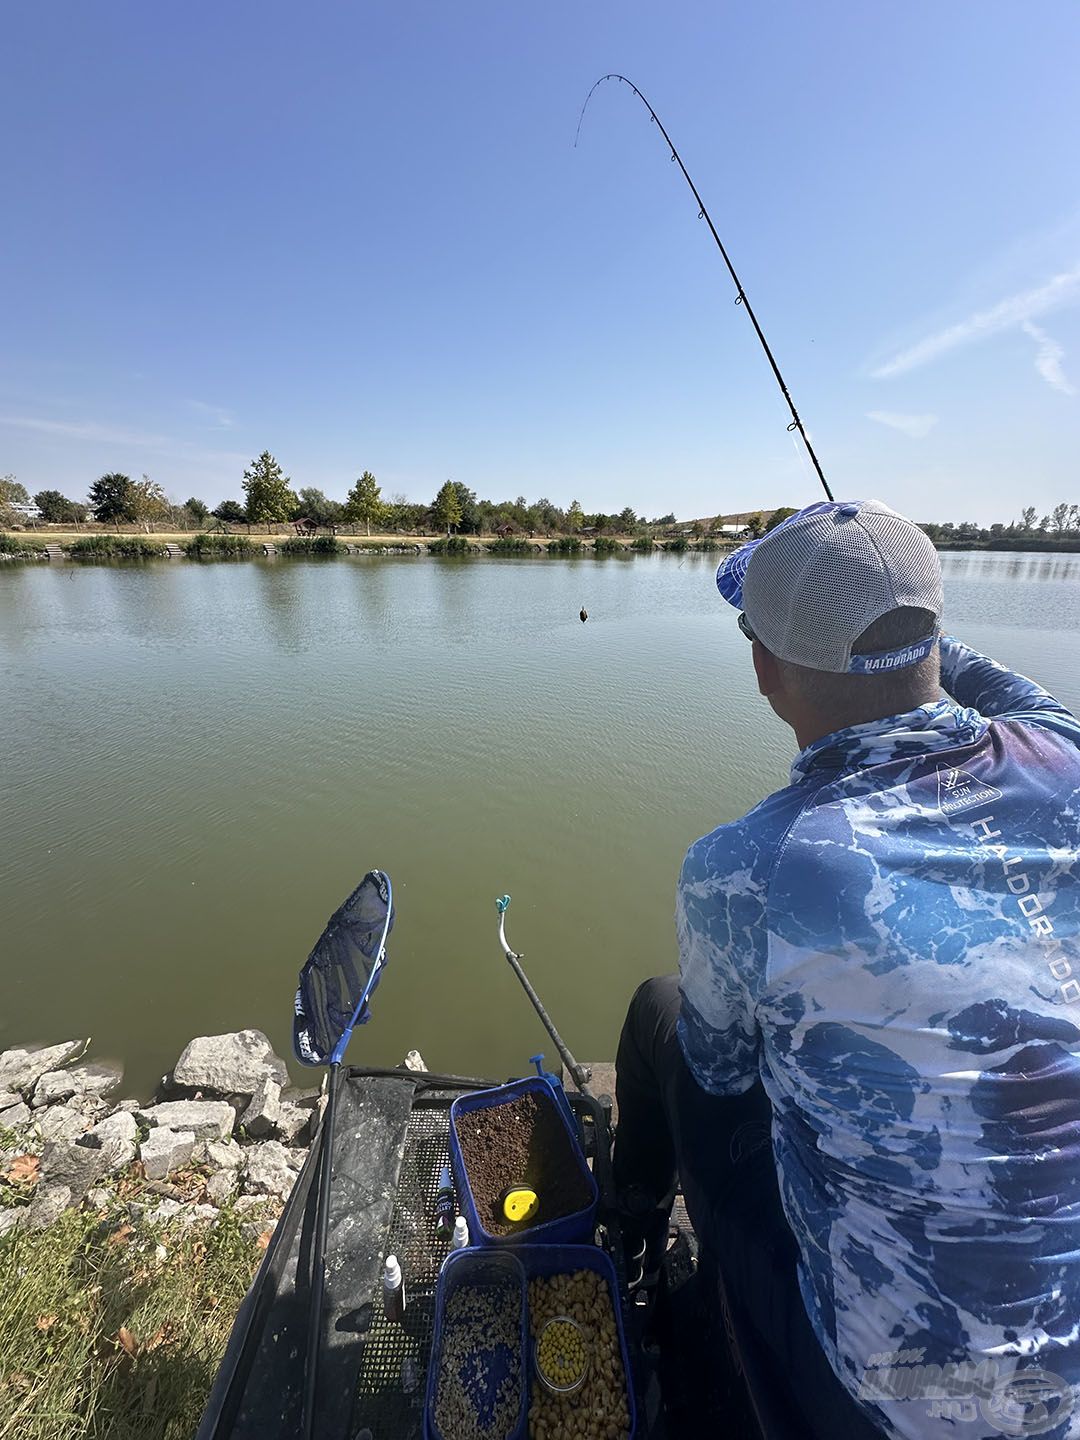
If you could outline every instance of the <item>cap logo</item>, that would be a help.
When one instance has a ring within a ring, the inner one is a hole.
[[[849,673],[868,674],[886,673],[918,663],[927,658],[932,651],[937,639],[936,633],[903,648],[866,654],[852,654],[848,666]]]

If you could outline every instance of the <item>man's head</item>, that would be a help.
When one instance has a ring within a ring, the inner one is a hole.
[[[876,501],[813,504],[723,561],[716,578],[722,596],[744,612],[739,625],[754,641],[754,662],[760,689],[780,717],[792,725],[802,746],[832,731],[915,708],[939,697],[937,628],[943,604],[940,567],[935,549],[920,528]]]

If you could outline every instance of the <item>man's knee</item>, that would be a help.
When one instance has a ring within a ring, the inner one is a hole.
[[[678,975],[670,974],[647,978],[637,987],[628,1006],[627,1021],[633,1020],[654,1029],[659,1025],[668,1024],[675,1025],[681,1006]]]

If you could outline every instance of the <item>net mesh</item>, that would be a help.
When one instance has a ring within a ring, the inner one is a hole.
[[[411,1113],[395,1205],[386,1242],[387,1253],[397,1254],[406,1278],[405,1323],[390,1322],[383,1314],[381,1290],[372,1296],[373,1320],[364,1343],[354,1404],[353,1433],[366,1426],[375,1435],[407,1440],[422,1433],[426,1380],[434,1329],[436,1281],[450,1245],[435,1238],[433,1220],[441,1170],[449,1159],[449,1101],[426,1104],[418,1100]]]

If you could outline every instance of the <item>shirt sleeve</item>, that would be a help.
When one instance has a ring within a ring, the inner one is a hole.
[[[767,885],[749,845],[745,820],[718,829],[691,846],[683,865],[677,889],[676,916],[682,1001],[678,1035],[687,1064],[699,1085],[711,1093],[731,1096],[748,1090],[758,1077],[760,1034],[755,1012],[764,979],[767,951],[765,916]]]
[[[1034,681],[1008,670],[1001,664],[980,654],[952,637],[943,636],[940,643],[942,686],[959,704],[969,706],[988,718],[1015,719],[1041,725],[1080,745],[1080,724],[1068,709]]]

